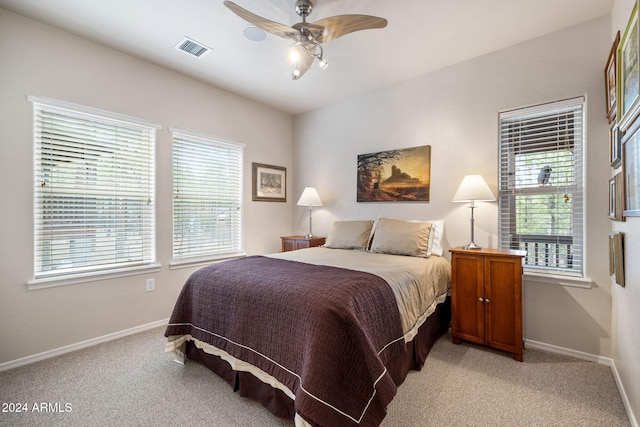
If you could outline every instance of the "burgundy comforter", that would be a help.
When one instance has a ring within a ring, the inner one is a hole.
[[[396,393],[396,387],[384,364],[405,348],[397,305],[392,291],[381,277],[363,272],[258,256],[254,256],[215,264],[196,271],[187,281],[177,301],[165,334],[171,340],[187,334],[195,340],[209,344],[259,368],[285,385],[295,396],[294,404],[297,413],[312,424],[327,426],[378,425],[386,414],[386,407]]]

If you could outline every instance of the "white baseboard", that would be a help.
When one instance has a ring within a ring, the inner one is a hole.
[[[612,370],[613,375],[624,406],[631,425],[633,427],[640,427],[638,423],[625,390],[621,379],[618,373],[614,360],[610,358],[595,355],[545,343],[526,339],[525,342],[525,347],[538,349],[550,352],[574,357],[583,360],[590,361],[609,366]]]
[[[639,425],[632,408],[628,397],[625,390],[614,361],[612,365],[612,371],[620,394],[628,416],[630,423],[632,427],[639,427]]]
[[[7,362],[0,363],[0,372],[26,365],[68,353],[131,335],[162,326],[168,324],[168,319],[165,319],[142,325],[132,328],[102,336],[66,346]]]
[[[528,339],[525,339],[525,348],[539,349],[553,353],[574,357],[583,360],[590,361],[609,366],[612,366],[613,362],[611,358],[604,357],[588,353],[540,342]]]

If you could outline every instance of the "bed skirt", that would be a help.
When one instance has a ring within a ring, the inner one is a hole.
[[[206,353],[202,350],[197,348],[192,341],[188,341],[186,347],[186,357],[204,365],[223,379],[237,392],[242,396],[252,398],[260,403],[276,416],[293,420],[295,416],[294,401],[282,391],[263,382],[250,373],[241,371],[234,371],[229,363],[217,356]],[[450,296],[445,302],[438,305],[435,311],[431,314],[420,328],[415,338],[407,344],[407,350],[402,358],[397,358],[389,362],[387,368],[395,383],[398,387],[403,382],[410,370],[420,370],[424,364],[426,357],[438,338],[449,329],[451,315]]]

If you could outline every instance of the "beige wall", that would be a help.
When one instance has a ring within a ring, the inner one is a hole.
[[[328,232],[333,219],[375,218],[379,215],[408,219],[431,219],[442,218],[446,220],[446,240],[449,247],[469,243],[469,209],[462,204],[451,203],[451,199],[464,174],[481,173],[496,191],[498,167],[498,111],[583,95],[587,98],[586,186],[587,274],[593,281],[592,288],[588,289],[525,281],[525,335],[527,339],[604,357],[611,357],[611,285],[608,273],[607,238],[611,225],[606,216],[609,169],[607,160],[608,146],[608,126],[604,109],[603,69],[610,47],[610,23],[608,18],[602,18],[484,56],[396,85],[355,97],[295,118],[294,128],[296,176],[295,191],[299,193],[304,185],[317,186],[325,206],[314,211],[316,234]],[[431,199],[429,203],[356,203],[356,156],[360,154],[425,144],[432,145],[431,170]],[[497,246],[497,203],[482,203],[476,211],[476,243],[487,246]],[[301,232],[305,229],[305,212],[299,208],[294,216],[294,227]]]
[[[614,32],[624,27],[634,0],[617,0],[610,20],[598,20],[531,41],[399,84],[355,97],[292,119],[289,115],[18,16],[0,9],[0,190],[5,197],[0,226],[0,364],[166,318],[183,282],[193,269],[170,270],[171,216],[170,136],[168,126],[245,142],[245,249],[249,254],[278,251],[280,235],[307,231],[308,211],[294,205],[304,186],[317,186],[326,207],[314,209],[314,232],[325,235],[334,219],[374,218],[380,214],[399,218],[446,219],[446,247],[469,242],[468,209],[450,200],[464,174],[482,173],[496,191],[497,175],[497,111],[586,94],[588,117],[587,144],[587,275],[595,281],[591,289],[566,288],[552,283],[525,283],[525,326],[528,339],[612,359],[634,413],[640,413],[640,338],[637,309],[640,304],[640,266],[630,260],[640,259],[640,219],[630,218],[623,224],[606,221],[607,181],[612,172],[606,163],[608,130],[604,114],[603,69]],[[32,278],[32,111],[26,95],[49,97],[142,118],[163,125],[158,134],[158,171],[158,260],[163,266],[155,276],[157,291],[144,293],[144,275],[28,292],[25,283]],[[355,203],[355,163],[357,154],[427,144],[432,146],[432,201],[415,204]],[[288,203],[251,203],[250,170],[251,161],[287,166],[289,183]],[[626,289],[611,285],[607,266],[607,234],[612,228],[626,233]],[[496,246],[497,204],[484,203],[476,211],[476,242],[486,246]]]
[[[171,135],[167,128],[171,127],[246,143],[244,184],[245,250],[250,254],[276,252],[280,247],[279,235],[291,234],[293,203],[290,189],[287,203],[251,202],[251,161],[284,166],[292,173],[292,117],[286,114],[74,36],[34,22],[0,9],[0,191],[4,201],[0,224],[0,364],[61,347],[168,318],[178,293],[185,279],[195,268],[170,270],[168,266],[171,256]],[[47,97],[137,117],[162,125],[157,138],[157,256],[162,268],[156,273],[34,291],[27,291],[26,282],[33,278],[32,198],[33,194],[32,106],[27,100],[27,95]],[[146,294],[144,284],[147,277],[155,277],[156,291]]]
[[[613,357],[618,375],[624,385],[628,402],[635,416],[635,425],[638,425],[640,413],[640,268],[640,217],[628,217],[625,222],[612,222],[612,230],[624,232],[625,277],[626,285],[624,289],[614,284],[612,291],[612,316]],[[612,13],[612,26],[609,40],[612,44],[617,31],[624,32],[635,1],[631,0],[616,0]],[[609,176],[613,176],[612,169]]]

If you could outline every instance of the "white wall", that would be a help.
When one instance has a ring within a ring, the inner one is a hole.
[[[171,135],[167,128],[172,127],[246,143],[244,185],[245,249],[248,254],[275,252],[280,250],[279,236],[291,233],[293,202],[290,188],[287,203],[251,202],[251,161],[283,166],[292,172],[292,116],[194,80],[0,9],[0,193],[4,197],[0,225],[0,364],[104,335],[168,318],[178,293],[185,279],[195,268],[168,270],[171,254]],[[33,278],[33,167],[32,104],[27,101],[27,95],[48,97],[141,118],[162,125],[157,137],[157,257],[163,268],[157,273],[34,291],[27,291],[26,282]],[[155,277],[156,292],[145,293],[144,282],[147,277]]]
[[[625,222],[613,222],[612,229],[624,233],[625,288],[614,285],[612,289],[612,298],[613,302],[612,311],[613,357],[619,377],[623,383],[629,404],[635,416],[637,426],[640,412],[640,269],[640,217],[628,217]],[[612,11],[612,26],[609,42],[613,42],[617,30],[623,35],[635,1],[631,0],[617,0]]]
[[[498,111],[583,95],[587,97],[586,223],[587,227],[587,274],[594,282],[591,289],[564,287],[556,284],[525,282],[525,337],[529,339],[599,356],[611,356],[611,285],[608,273],[607,238],[611,225],[607,218],[608,164],[608,126],[605,114],[603,71],[610,47],[610,23],[607,17],[524,43],[396,85],[369,93],[296,117],[294,124],[294,159],[296,167],[295,194],[299,194],[303,186],[316,185],[325,206],[314,211],[315,234],[327,234],[334,219],[374,219],[378,215],[409,219],[446,219],[445,235],[448,247],[467,244],[469,240],[469,209],[463,205],[450,202],[464,174],[481,173],[496,192],[498,164]],[[431,199],[429,203],[356,203],[356,159],[358,154],[431,144]],[[483,203],[476,211],[476,243],[494,248],[497,244],[497,203]],[[306,212],[299,207],[294,215],[294,228],[301,233],[306,230]]]

